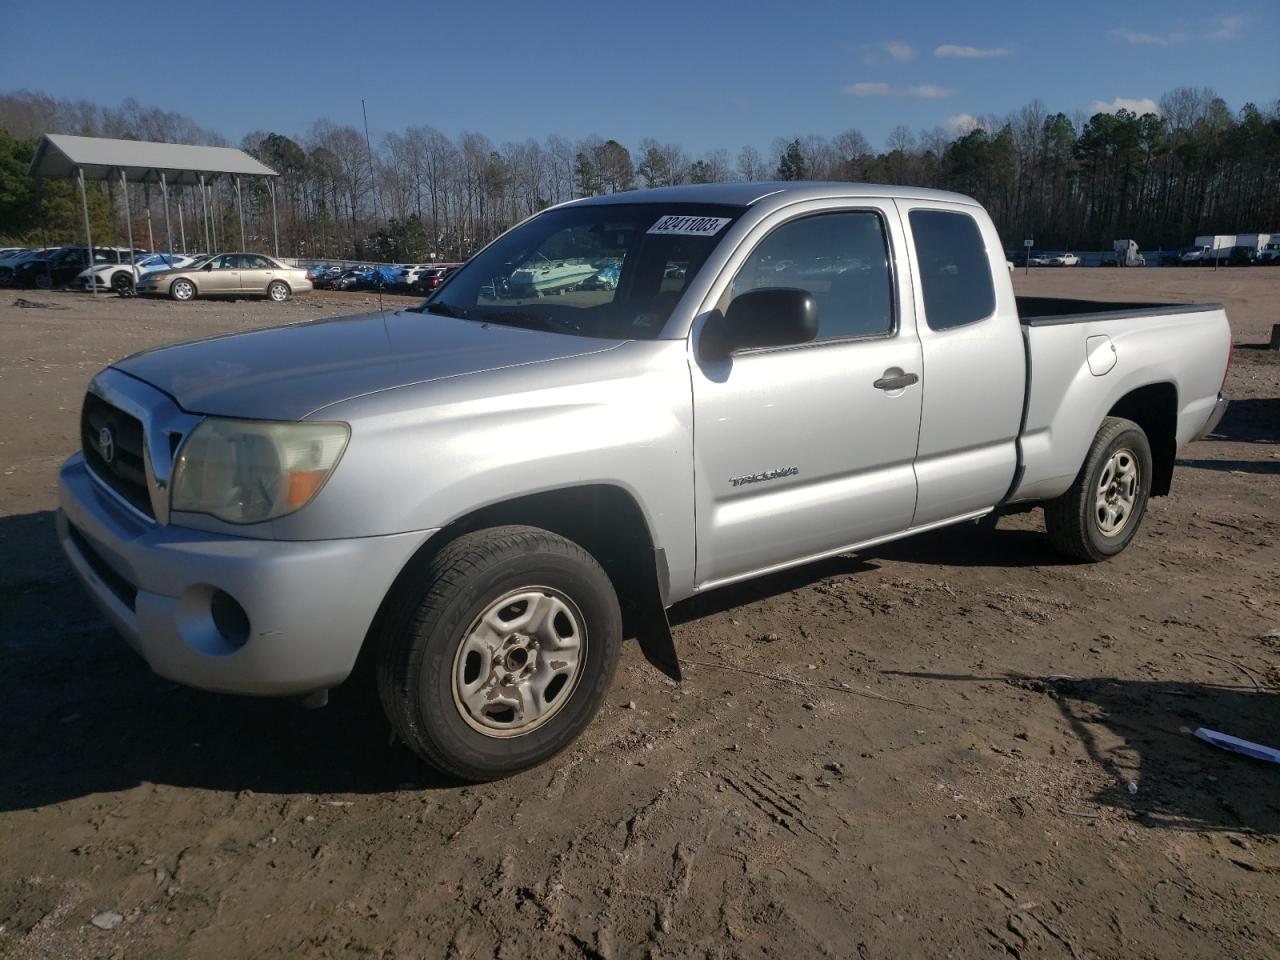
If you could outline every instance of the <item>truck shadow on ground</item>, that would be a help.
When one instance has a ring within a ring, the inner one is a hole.
[[[1207,439],[1214,441],[1272,444],[1280,443],[1280,398],[1248,398],[1231,401],[1220,423]]]
[[[1280,834],[1280,766],[1222,750],[1193,737],[1190,732],[1201,726],[1270,746],[1280,745],[1280,694],[1248,686],[1132,680],[1110,677],[1080,678],[1031,678],[1012,675],[989,677],[888,671],[894,675],[929,681],[1004,683],[1047,696],[1093,762],[1109,774],[1110,784],[1094,793],[1094,803],[1125,812],[1145,827],[1200,832]],[[1137,784],[1137,794],[1130,794],[1128,783]]]
[[[1176,462],[1177,467],[1200,469],[1223,472],[1269,475],[1280,474],[1280,460],[1270,461],[1235,460],[1184,459],[1180,457]]]

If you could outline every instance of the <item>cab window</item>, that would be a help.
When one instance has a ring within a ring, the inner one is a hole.
[[[909,213],[921,284],[926,324],[933,330],[945,330],[977,322],[991,316],[995,309],[995,295],[990,263],[977,221],[967,214],[941,210],[916,209]]]
[[[781,225],[760,242],[733,280],[730,292],[732,298],[751,290],[770,288],[799,288],[811,293],[818,308],[818,341],[890,335],[894,327],[892,287],[886,234],[881,216],[873,211],[845,211],[807,216]]]

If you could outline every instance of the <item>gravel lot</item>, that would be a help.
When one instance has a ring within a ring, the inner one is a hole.
[[[701,957],[706,956],[1275,958],[1280,940],[1280,768],[1214,750],[1188,734],[1200,724],[1280,746],[1280,355],[1259,348],[1280,316],[1280,269],[1018,271],[1019,292],[1107,299],[1223,301],[1238,344],[1228,386],[1235,402],[1216,436],[1183,450],[1172,496],[1154,501],[1140,536],[1121,558],[1095,567],[1062,563],[1044,542],[1039,511],[940,532],[703,596],[672,611],[687,681],[671,685],[629,648],[606,708],[577,745],[551,764],[501,783],[469,788],[435,781],[388,737],[388,726],[361,689],[341,690],[325,711],[193,692],[159,680],[104,626],[64,565],[52,536],[56,465],[76,446],[78,408],[87,379],[112,359],[162,342],[374,309],[373,296],[317,294],[282,305],[248,302],[175,304],[33,291],[21,295],[48,308],[16,308],[11,290],[0,305],[0,825],[0,957]]]

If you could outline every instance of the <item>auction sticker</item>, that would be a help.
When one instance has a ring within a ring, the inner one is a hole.
[[[668,215],[660,218],[648,229],[647,234],[657,235],[712,236],[729,223],[731,218],[678,215]]]

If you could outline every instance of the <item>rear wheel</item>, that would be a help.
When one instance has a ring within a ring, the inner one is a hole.
[[[284,302],[290,297],[290,290],[287,284],[282,281],[277,280],[270,283],[267,290],[268,295],[270,299],[276,302]]]
[[[380,700],[399,737],[424,761],[441,771],[465,780],[480,781],[498,778],[541,763],[569,745],[593,719],[610,683],[618,659],[622,628],[618,601],[608,576],[591,555],[571,541],[535,527],[505,526],[468,533],[442,549],[404,582],[378,643],[377,668]]]
[[[170,286],[170,295],[172,299],[180,301],[190,301],[195,297],[196,291],[193,284],[189,280],[183,279],[178,279]]]
[[[1097,562],[1120,553],[1134,537],[1145,513],[1151,487],[1152,459],[1148,437],[1139,425],[1127,419],[1108,417],[1103,421],[1080,471],[1070,490],[1044,506],[1046,525],[1051,542],[1059,552],[1076,559]]]
[[[129,296],[133,294],[134,290],[134,282],[131,276],[123,271],[118,271],[112,276],[111,285],[112,290],[120,296]]]

